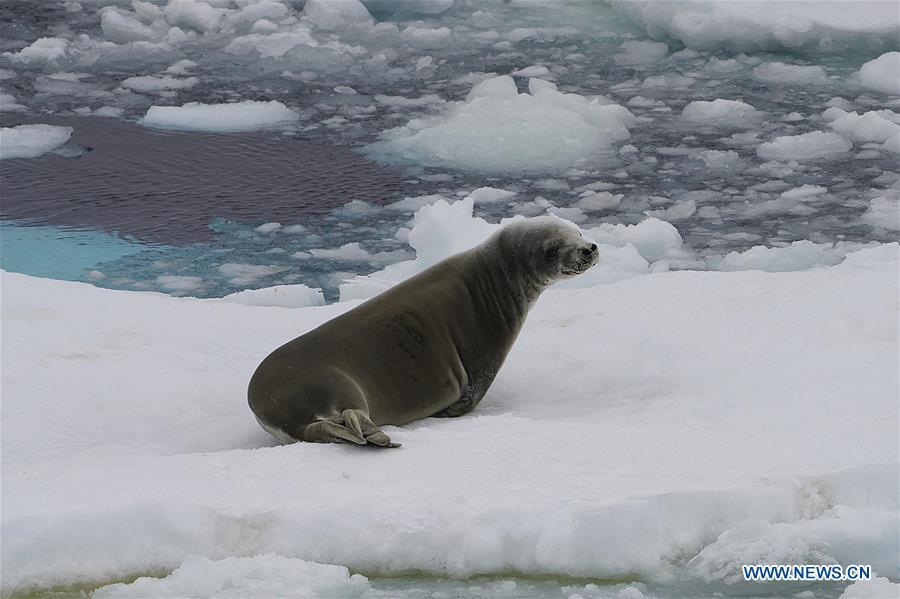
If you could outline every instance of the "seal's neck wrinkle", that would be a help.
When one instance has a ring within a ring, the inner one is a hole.
[[[503,322],[512,330],[517,331],[522,325],[529,310],[546,286],[527,268],[513,248],[494,247],[490,244],[476,248],[473,256],[478,265],[477,290],[484,299],[484,303],[497,321]]]

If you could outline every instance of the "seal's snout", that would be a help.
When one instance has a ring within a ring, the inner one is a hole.
[[[589,248],[581,248],[580,252],[582,259],[586,261],[590,261],[594,260],[598,253],[598,249],[596,244],[592,243]]]

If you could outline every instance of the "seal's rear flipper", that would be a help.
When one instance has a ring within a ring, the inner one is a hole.
[[[343,423],[356,434],[365,438],[366,442],[382,447],[392,448],[401,446],[399,443],[392,443],[389,437],[377,427],[363,410],[355,409],[348,409],[341,412],[341,416]]]
[[[364,438],[348,428],[340,424],[327,420],[319,420],[307,426],[304,433],[304,440],[311,442],[331,442],[335,443],[348,442],[360,445],[364,445],[368,442]]]

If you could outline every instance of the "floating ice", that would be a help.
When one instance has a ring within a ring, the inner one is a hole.
[[[847,252],[847,248],[841,248],[828,243],[816,243],[806,240],[794,242],[784,247],[774,247],[756,246],[743,252],[731,252],[724,257],[711,260],[711,267],[725,271],[758,270],[773,272],[799,271],[822,266],[832,266],[841,262]]]
[[[357,0],[307,0],[304,9],[304,15],[321,30],[332,31],[354,24],[371,24],[373,20],[365,5]]]
[[[36,157],[56,149],[66,143],[73,133],[73,127],[57,126],[42,124],[34,124],[0,128],[0,159],[23,158]]]
[[[752,72],[755,78],[765,82],[792,85],[827,85],[831,83],[823,67],[817,65],[803,66],[787,64],[780,62],[767,62],[755,67]]]
[[[617,142],[629,138],[628,128],[636,123],[634,116],[624,107],[579,95],[561,93],[553,83],[537,79],[529,80],[529,93],[519,94],[511,76],[501,76],[486,80],[474,86],[464,102],[453,103],[443,115],[410,121],[406,126],[383,132],[381,141],[369,146],[369,154],[377,159],[453,167],[480,172],[548,171],[565,169]]]
[[[826,120],[830,120],[829,127],[841,135],[855,142],[877,142],[883,144],[900,133],[900,115],[889,110],[873,111],[866,112],[861,115],[855,112],[846,112],[836,107],[831,107],[822,115]]]
[[[893,51],[883,54],[877,58],[864,64],[859,71],[860,82],[866,87],[892,95],[900,95],[900,52]]]
[[[240,291],[223,297],[221,300],[245,305],[294,308],[302,308],[324,304],[324,297],[321,289],[311,288],[302,284],[295,284],[291,285],[281,285],[265,288]]]
[[[757,153],[762,159],[783,161],[800,160],[812,160],[849,151],[852,147],[851,143],[839,135],[828,132],[816,131],[795,136],[782,136],[758,146]]]
[[[708,123],[733,127],[752,127],[758,124],[762,114],[749,104],[737,100],[718,99],[711,101],[692,101],[682,110],[682,116],[689,121]]]
[[[168,129],[221,132],[237,132],[270,128],[294,122],[299,119],[299,115],[280,102],[274,100],[269,102],[261,101],[247,101],[225,104],[203,104],[194,102],[179,106],[152,106],[140,121],[144,126]]]
[[[158,91],[187,89],[193,87],[199,83],[199,79],[195,77],[189,77],[181,79],[175,77],[165,76],[161,77],[149,76],[138,76],[128,78],[122,81],[121,86],[128,89],[143,92],[153,92]]]
[[[210,563],[231,556],[280,556],[387,574],[418,571],[446,577],[521,571],[534,576],[645,577],[691,573],[676,566],[703,552],[707,565],[726,564],[756,547],[824,546],[841,563],[872,558],[879,575],[897,577],[897,454],[896,299],[897,243],[851,254],[857,264],[783,276],[757,272],[684,272],[649,275],[594,289],[550,289],[538,301],[489,393],[473,416],[427,420],[389,432],[409,450],[377,455],[310,443],[273,447],[247,410],[244,389],[261,355],[356,305],[347,304],[283,311],[229,303],[107,290],[3,272],[3,337],[17,349],[4,355],[4,503],[2,513],[4,592],[15,594],[48,587],[171,571],[196,554],[177,575],[136,585],[148,596],[247,588],[246,596],[266,596],[266,584],[284,583],[287,591],[328,581],[346,586],[347,572],[266,558]],[[432,208],[429,234],[460,212],[442,243],[454,243],[474,227],[495,229],[458,205]],[[628,245],[600,250],[603,262],[637,256]],[[686,413],[703,415],[701,421],[679,427]],[[127,596],[128,587],[116,586],[106,596]],[[550,445],[533,442],[537,434],[555,440]],[[297,481],[315,480],[315,493]]]
[[[133,14],[111,6],[102,8],[100,15],[100,21],[101,29],[105,38],[112,42],[123,44],[138,41],[159,41],[160,37],[159,33],[143,23]]]
[[[17,103],[15,96],[4,93],[0,93],[0,112],[7,111],[11,112],[16,111],[23,111],[27,110],[27,106]]]
[[[226,263],[217,267],[218,272],[229,278],[229,282],[234,285],[246,285],[251,283],[261,277],[273,275],[289,269],[287,267],[270,265],[261,265],[238,263]]]
[[[174,292],[177,294],[183,294],[202,289],[204,285],[202,277],[190,275],[160,275],[155,280],[156,284],[162,289],[169,292]]]
[[[206,32],[217,30],[226,12],[220,8],[216,8],[201,0],[168,0],[164,13],[166,21],[171,25]]]
[[[584,235],[600,244],[622,247],[629,244],[634,246],[643,258],[649,262],[654,262],[665,258],[682,257],[683,239],[674,226],[657,218],[650,217],[635,225],[610,224],[606,223],[585,231]]]
[[[715,0],[697,0],[689,3],[646,0],[613,0],[612,4],[655,38],[671,37],[694,49],[711,50],[722,49],[741,52],[775,50],[812,51],[833,53],[844,48],[890,48],[895,46],[900,27],[900,16],[892,2],[844,0],[821,3],[752,1],[726,2]]]
[[[614,60],[617,64],[629,66],[648,64],[657,62],[667,56],[669,50],[667,44],[651,41],[627,41],[622,44],[623,52],[614,56]]]
[[[552,73],[548,68],[542,65],[532,65],[512,72],[511,75],[520,77],[533,78],[541,78],[545,79],[552,78]]]
[[[471,197],[476,204],[498,202],[509,199],[517,195],[517,192],[508,190],[490,187],[481,187],[472,191],[468,197]]]
[[[864,223],[891,231],[900,231],[900,196],[889,197],[885,196],[879,196],[872,199],[868,208],[861,216],[860,220]]]
[[[6,52],[2,54],[15,64],[45,66],[52,65],[69,54],[70,44],[68,40],[61,38],[41,38],[16,53]]]

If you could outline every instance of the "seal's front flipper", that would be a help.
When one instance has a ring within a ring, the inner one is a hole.
[[[304,440],[310,442],[318,442],[325,443],[327,442],[340,443],[348,442],[364,446],[367,442],[365,438],[343,425],[327,420],[319,420],[307,426],[305,430]]]
[[[364,437],[366,442],[373,444],[380,447],[392,448],[399,447],[400,443],[393,443],[387,435],[376,426],[364,411],[356,409],[349,409],[344,411],[340,414],[344,424],[358,435]]]

